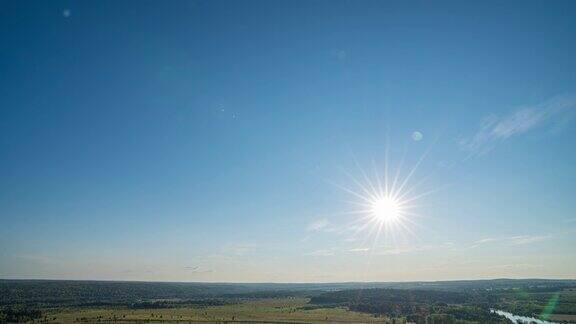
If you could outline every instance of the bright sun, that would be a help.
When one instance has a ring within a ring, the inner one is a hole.
[[[425,196],[434,192],[434,190],[416,194],[414,192],[416,186],[424,184],[423,180],[413,185],[410,181],[422,159],[409,171],[407,176],[403,177],[399,169],[390,176],[388,166],[384,164],[382,177],[376,168],[374,172],[366,172],[359,167],[362,179],[356,179],[351,174],[347,173],[354,185],[350,188],[343,186],[337,186],[357,199],[348,202],[357,208],[346,213],[361,215],[349,225],[352,233],[352,242],[357,239],[356,234],[365,244],[370,238],[374,238],[373,244],[375,248],[382,235],[387,244],[396,244],[398,240],[405,240],[405,234],[415,235],[410,226],[415,224],[415,218],[419,216],[416,212],[416,201]]]
[[[395,221],[399,218],[400,214],[400,205],[397,201],[392,198],[388,197],[384,197],[382,198],[378,198],[371,202],[371,215],[379,221],[391,222]]]

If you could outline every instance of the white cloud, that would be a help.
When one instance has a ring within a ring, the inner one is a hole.
[[[450,242],[446,242],[441,244],[410,245],[385,245],[373,248],[362,247],[347,249],[335,248],[325,249],[321,249],[306,253],[303,255],[310,256],[331,256],[344,253],[353,253],[351,254],[370,252],[375,255],[394,255],[415,253],[439,249],[451,249],[454,245]]]
[[[551,235],[518,235],[514,236],[500,238],[486,238],[478,240],[474,242],[469,246],[465,249],[472,249],[477,248],[483,245],[491,243],[496,243],[512,245],[521,245],[535,243],[543,241],[551,238]]]
[[[415,253],[434,250],[445,250],[453,248],[453,243],[449,242],[444,242],[446,243],[436,244],[410,245],[385,246],[382,250],[377,251],[373,254],[380,255],[394,255]]]
[[[333,249],[321,249],[319,250],[318,250],[306,253],[303,255],[310,256],[331,256],[335,255],[335,253]]]
[[[361,252],[365,252],[370,251],[370,248],[352,248],[354,249],[349,249],[348,252],[355,252],[353,253]]]
[[[485,238],[474,242],[474,244],[483,244],[493,242],[499,240],[495,238]]]
[[[543,241],[549,238],[548,236],[537,236],[525,235],[522,235],[518,236],[510,237],[509,240],[513,245],[521,245],[539,242]]]
[[[510,138],[516,136],[526,133],[537,128],[542,128],[546,127],[551,128],[560,126],[570,119],[570,118],[576,110],[576,97],[558,97],[533,106],[519,108],[506,116],[489,115],[482,121],[479,129],[473,136],[461,139],[458,144],[462,150],[467,152],[472,156],[477,156],[485,154],[494,149],[497,144]]]
[[[486,238],[478,240],[472,243],[473,244],[465,248],[466,249],[473,249],[485,244],[497,242],[502,240],[498,238],[494,238],[488,237],[490,238]]]
[[[198,266],[186,266],[185,265],[184,270],[194,273],[210,273],[214,271],[210,269],[202,269]]]
[[[312,232],[316,231],[327,230],[329,229],[331,224],[330,223],[326,218],[322,218],[322,219],[315,220],[306,227],[306,231]]]

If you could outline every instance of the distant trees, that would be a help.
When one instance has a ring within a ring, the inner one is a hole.
[[[32,309],[24,307],[6,307],[1,309],[0,310],[0,323],[28,322],[42,317],[42,312],[37,309]]]
[[[425,303],[426,305],[445,304],[450,303],[454,304],[467,302],[471,299],[470,295],[464,293],[438,290],[401,289],[376,288],[372,289],[363,289],[345,290],[325,293],[311,298],[311,303],[320,304],[349,303],[354,303],[363,304],[368,301],[368,302],[377,304],[381,303],[402,304],[408,303],[415,304],[420,304]]]
[[[485,323],[498,323],[502,320],[498,315],[490,313],[489,308],[475,305],[479,299],[477,295],[456,292],[437,290],[424,290],[414,289],[410,290],[398,289],[366,289],[364,290],[347,290],[325,293],[311,298],[311,303],[322,305],[338,306],[346,306],[350,310],[374,314],[386,315],[392,318],[404,318],[409,322],[423,324],[440,323],[444,324],[457,323],[461,321],[471,321]]]
[[[38,280],[0,280],[0,305],[39,305],[46,306],[55,305],[60,306],[64,305],[83,306],[109,306],[123,304],[127,305],[139,301],[167,299],[191,300],[206,299],[212,299],[227,294],[240,294],[257,290],[257,288],[247,287],[243,285],[225,284],[169,283],[141,282],[110,282],[88,281],[60,281]]]

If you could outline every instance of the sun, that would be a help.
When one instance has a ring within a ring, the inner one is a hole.
[[[348,210],[340,213],[347,215],[354,215],[349,224],[343,227],[342,232],[348,242],[356,242],[363,250],[368,244],[373,247],[367,247],[368,251],[375,251],[375,249],[402,244],[411,244],[418,235],[417,230],[422,227],[417,222],[422,216],[420,212],[423,207],[420,199],[437,191],[439,187],[426,183],[430,179],[431,175],[416,179],[418,167],[422,164],[428,152],[424,153],[411,168],[402,171],[403,156],[398,167],[391,170],[386,152],[385,160],[383,164],[372,161],[372,170],[363,169],[355,159],[360,177],[355,177],[352,173],[342,170],[351,182],[347,185],[332,184],[350,195],[353,199],[344,201],[352,207]]]
[[[370,206],[371,204],[370,212],[372,216],[378,221],[385,222],[394,222],[398,220],[401,214],[401,204],[393,198],[389,197],[383,197],[379,198],[372,200]]]

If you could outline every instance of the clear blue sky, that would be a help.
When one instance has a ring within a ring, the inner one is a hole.
[[[509,277],[576,278],[576,30],[576,1],[111,1],[0,1],[0,278],[34,278],[278,282],[426,280]],[[340,187],[361,191],[354,179],[364,184],[384,174],[384,165],[404,179],[418,166],[406,183],[416,203],[403,223],[377,237],[354,231],[363,215],[353,214],[356,197]]]

